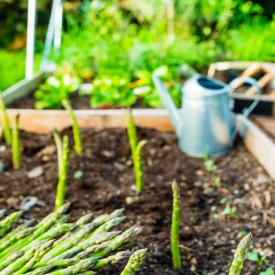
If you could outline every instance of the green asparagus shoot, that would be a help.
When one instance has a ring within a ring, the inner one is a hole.
[[[135,173],[136,181],[136,190],[139,194],[142,190],[144,185],[144,162],[142,156],[142,151],[146,142],[147,141],[143,140],[139,142],[136,148],[133,158],[134,169]]]
[[[58,154],[58,158],[62,158],[58,160],[58,173],[59,179],[58,177],[57,192],[56,197],[55,208],[56,210],[61,206],[64,204],[66,195],[67,183],[67,178],[69,166],[69,141],[68,136],[64,136],[63,138],[61,151],[60,153],[60,148],[57,149]],[[57,138],[58,142],[57,147],[61,145],[59,143],[60,139],[60,138],[61,137]]]
[[[179,186],[175,180],[174,180],[172,184],[173,196],[173,209],[172,216],[171,237],[171,247],[173,266],[175,270],[177,270],[181,269],[182,265],[181,259],[180,244],[180,238],[179,240],[180,234],[180,223],[181,217],[180,219],[181,211],[181,203],[180,190]]]
[[[127,264],[121,274],[122,275],[133,275],[139,270],[143,263],[145,257],[147,253],[147,249],[141,249],[136,251],[130,256],[130,257],[127,263]]]
[[[243,268],[243,266],[245,258],[250,246],[252,235],[253,234],[249,233],[242,239],[238,245],[238,246],[234,255],[234,258],[229,271],[228,275],[240,275]]]
[[[142,152],[145,144],[147,142],[143,140],[139,142],[138,141],[136,127],[132,116],[131,111],[127,111],[126,114],[126,119],[128,138],[129,140],[132,157],[135,175],[136,181],[136,190],[139,194],[142,191],[144,183],[143,178],[144,180],[144,164],[142,156]]]
[[[56,129],[53,130],[53,135],[56,146],[57,153],[58,167],[58,173],[59,179],[61,175],[62,161],[62,141],[59,134],[58,133]]]
[[[73,134],[74,140],[74,149],[77,155],[81,155],[83,150],[82,147],[82,140],[78,123],[76,117],[69,101],[70,100],[65,99],[61,101],[64,107],[69,113],[72,123]]]
[[[16,171],[17,170],[20,168],[21,164],[21,153],[20,146],[19,127],[19,114],[17,114],[15,118],[14,127],[13,125],[12,132],[12,155],[13,167]]]
[[[0,107],[2,119],[2,123],[4,131],[4,135],[6,143],[7,144],[11,144],[12,142],[12,136],[10,124],[9,119],[7,113],[5,104],[1,94],[0,95]]]
[[[136,149],[138,140],[137,135],[136,124],[135,126],[134,120],[132,115],[131,110],[127,110],[126,113],[125,118],[126,116],[126,121],[128,137],[130,145],[131,152],[132,156],[134,156]]]

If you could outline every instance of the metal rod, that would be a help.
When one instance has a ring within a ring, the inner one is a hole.
[[[60,0],[59,1],[56,7],[55,14],[55,20],[54,37],[54,48],[57,50],[59,50],[61,46],[62,27],[63,17],[63,2],[64,1]]]
[[[43,53],[42,61],[40,66],[40,70],[42,71],[46,70],[48,63],[48,59],[50,54],[51,48],[53,42],[54,36],[55,18],[55,11],[59,0],[53,0],[52,8],[51,9],[51,13],[50,17],[47,31],[46,35],[44,48]]]
[[[35,38],[35,32],[36,12],[36,0],[28,0],[28,7],[27,36],[26,55],[25,74],[25,78],[28,79],[32,78],[32,77],[34,73],[34,58]]]

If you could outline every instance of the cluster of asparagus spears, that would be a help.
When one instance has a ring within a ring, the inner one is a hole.
[[[110,214],[103,214],[94,218],[91,213],[85,215],[80,218],[74,223],[68,223],[68,216],[66,213],[70,204],[65,204],[52,213],[47,216],[37,224],[26,223],[16,226],[21,216],[21,212],[14,212],[3,219],[3,214],[0,210],[0,275],[19,274],[27,274],[31,275],[50,274],[56,275],[67,274],[96,274],[96,272],[106,266],[120,261],[129,257],[131,253],[128,251],[120,251],[121,247],[127,243],[141,231],[140,227],[134,226],[124,231],[114,231],[115,228],[124,221],[123,209],[116,210]],[[144,259],[145,250],[135,251],[135,255],[144,255],[141,257],[131,257],[122,274],[126,275],[133,274],[140,265],[141,258]]]

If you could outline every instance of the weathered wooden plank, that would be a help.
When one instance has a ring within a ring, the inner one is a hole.
[[[7,111],[9,116],[12,121],[18,112],[20,115],[20,128],[31,132],[42,133],[46,133],[55,128],[60,130],[70,126],[71,122],[67,111],[61,110],[23,110],[11,109]],[[85,128],[93,127],[96,128],[104,128],[125,127],[124,114],[125,116],[124,110],[74,110],[75,114],[79,123],[80,127]],[[157,129],[161,131],[172,131],[172,126],[165,110],[153,109],[134,109],[133,113],[136,124],[141,127]]]
[[[28,80],[24,79],[18,82],[14,85],[4,91],[3,91],[2,95],[4,100],[6,104],[8,104],[17,99],[24,97],[30,93],[35,89],[36,89],[39,84],[40,83],[44,80],[47,74],[41,72],[37,74],[30,80]]]
[[[256,158],[273,179],[275,180],[275,143],[258,127],[254,123],[250,121],[246,118],[241,115],[236,115],[236,126],[242,138],[244,143],[247,148]]]

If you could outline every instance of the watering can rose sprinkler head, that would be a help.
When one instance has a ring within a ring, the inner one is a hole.
[[[175,105],[168,91],[158,75],[154,73],[153,78],[154,83],[171,120],[179,141],[179,146],[181,150],[189,156],[198,157],[203,157],[207,155],[210,157],[226,155],[232,149],[234,140],[236,133],[230,108],[230,94],[233,89],[232,86],[217,80],[196,74],[185,82],[183,89],[182,107],[178,110]],[[260,91],[254,80],[248,79],[240,79],[244,82],[254,86]],[[247,116],[255,107],[259,100],[255,100],[245,114]]]

